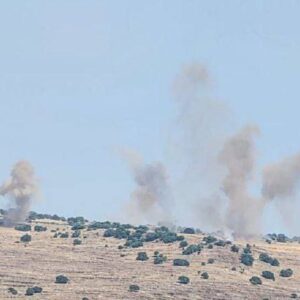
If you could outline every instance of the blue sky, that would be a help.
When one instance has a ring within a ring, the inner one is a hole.
[[[184,63],[197,62],[206,64],[214,79],[215,93],[231,106],[239,126],[251,122],[258,123],[262,132],[258,145],[261,165],[300,150],[299,114],[300,42],[300,1],[294,1],[93,1],[43,1],[3,1],[0,5],[0,102],[1,106],[0,129],[1,144],[0,151],[0,178],[5,179],[15,161],[25,158],[32,162],[39,177],[44,197],[43,201],[35,205],[36,210],[67,215],[84,215],[89,218],[103,219],[111,217],[129,197],[133,184],[126,166],[115,151],[116,147],[122,146],[136,148],[149,161],[163,158],[168,130],[174,111],[170,90],[173,79]]]

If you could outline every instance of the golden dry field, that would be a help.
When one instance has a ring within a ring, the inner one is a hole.
[[[215,246],[211,249],[204,248],[200,254],[182,255],[179,243],[165,244],[161,242],[147,242],[140,248],[126,248],[119,250],[118,246],[124,244],[124,240],[112,238],[104,238],[102,229],[92,231],[82,230],[82,245],[73,246],[73,238],[54,238],[52,230],[58,228],[71,233],[71,227],[65,224],[51,221],[47,222],[43,221],[49,229],[45,232],[37,232],[31,231],[32,241],[27,244],[18,241],[24,233],[11,228],[0,227],[0,299],[29,299],[80,300],[86,296],[89,300],[98,299],[226,299],[290,299],[292,293],[300,294],[300,244],[296,242],[280,243],[276,242],[269,244],[263,240],[235,241],[241,250],[249,242],[255,260],[252,267],[248,267],[240,263],[240,253],[232,253],[228,244],[224,247]],[[260,252],[266,252],[280,261],[280,266],[276,267],[257,260]],[[153,264],[153,254],[155,250],[167,256],[167,261],[159,265]],[[187,241],[192,244],[196,244],[202,241],[204,234],[185,235]],[[26,289],[36,285],[43,288],[42,293],[31,296],[25,296]],[[175,258],[186,258],[190,263],[189,267],[172,266]],[[293,277],[285,278],[279,276],[280,269],[292,268],[294,272]],[[67,276],[70,281],[66,284],[55,284],[55,277],[61,274]],[[261,272],[265,270],[272,271],[275,275],[275,280],[262,279]],[[146,251],[149,257],[148,261],[137,261],[136,256],[139,251]],[[178,278],[181,274],[190,277],[190,284],[178,284]],[[253,285],[248,281],[254,275],[261,277],[262,285]],[[141,289],[137,292],[130,292],[128,286],[132,284],[137,284]],[[8,290],[11,286],[18,291],[18,295],[12,295]],[[209,278],[204,280],[198,272],[208,272]],[[216,259],[213,264],[200,265],[205,262],[210,258]],[[236,271],[232,271],[232,267],[236,267]],[[42,224],[41,221],[32,224]]]

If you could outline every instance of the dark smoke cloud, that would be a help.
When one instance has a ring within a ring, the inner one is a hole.
[[[31,202],[37,192],[37,183],[32,165],[27,161],[19,161],[14,165],[12,169],[10,178],[0,187],[0,193],[2,196],[6,196],[10,199],[10,203],[12,207],[4,217],[4,223],[9,226],[14,224],[25,220],[30,210]]]

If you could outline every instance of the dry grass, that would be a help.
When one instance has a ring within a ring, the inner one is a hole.
[[[16,243],[23,233],[10,228],[0,228],[0,299],[23,298],[31,298],[24,296],[26,289],[34,285],[43,287],[43,294],[34,294],[33,299],[77,300],[86,297],[90,299],[240,299],[288,299],[292,293],[300,293],[300,244],[296,243],[279,244],[281,243],[268,244],[263,241],[247,241],[251,245],[255,244],[252,249],[255,260],[253,267],[247,267],[239,264],[239,255],[231,252],[229,246],[203,250],[199,255],[195,254],[183,257],[190,261],[190,267],[173,267],[172,262],[173,258],[183,258],[177,244],[147,243],[143,248],[118,250],[118,245],[122,245],[124,241],[111,238],[102,238],[103,230],[91,231],[83,231],[86,236],[81,246],[73,246],[72,239],[53,238],[53,234],[49,231],[58,227],[70,231],[69,226],[58,224],[48,224],[48,232],[32,232],[32,241],[27,246],[22,243]],[[250,285],[249,278],[255,275],[260,275],[263,270],[269,270],[275,273],[276,281],[263,279],[263,285],[259,286]],[[260,252],[266,252],[280,260],[280,267],[273,267],[257,260]],[[152,256],[155,249],[168,256],[168,261],[162,265],[154,265]],[[290,268],[294,269],[294,275],[290,278],[279,278],[279,271],[283,268]],[[65,274],[70,280],[70,284],[55,284],[55,277],[60,274]],[[150,259],[144,262],[136,261],[136,254],[140,251],[146,251]],[[191,243],[199,243],[203,235],[186,235],[186,239]],[[177,280],[179,275],[187,275],[190,279],[190,284],[186,285],[178,284]],[[128,292],[129,284],[136,284],[140,285],[140,291],[136,293]],[[210,274],[208,280],[203,280],[197,271],[206,271]],[[10,286],[18,289],[18,295],[14,296],[7,291]],[[201,266],[201,262],[206,262],[210,258],[215,258],[215,263]],[[245,247],[245,241],[236,241],[238,245]],[[234,265],[238,269],[235,271],[230,270]]]

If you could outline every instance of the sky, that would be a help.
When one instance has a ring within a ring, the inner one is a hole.
[[[294,153],[300,149],[299,87],[300,67],[299,1],[191,1],[146,1],[56,0],[46,1],[2,1],[0,5],[0,135],[2,143],[0,149],[0,180],[4,180],[15,162],[21,159],[29,160],[34,166],[41,186],[42,198],[34,204],[34,210],[68,216],[83,215],[92,219],[103,219],[112,218],[128,200],[133,187],[133,182],[126,165],[115,150],[121,147],[136,148],[149,161],[162,159],[166,154],[166,140],[174,111],[171,88],[175,76],[184,64],[198,62],[206,65],[213,77],[215,94],[230,106],[239,125],[252,122],[260,125],[262,134],[258,140],[259,164],[264,164]],[[279,231],[282,227],[274,214],[268,224]],[[6,199],[1,199],[4,207]]]

